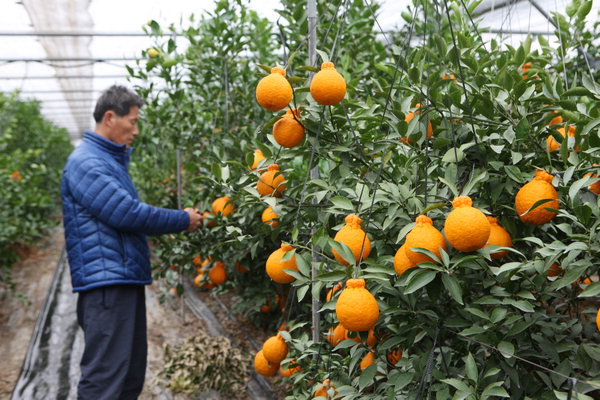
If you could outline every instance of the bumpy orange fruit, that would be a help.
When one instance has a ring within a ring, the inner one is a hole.
[[[423,254],[411,251],[411,248],[423,248],[428,250],[435,254],[438,257],[440,257],[440,248],[446,250],[447,246],[443,235],[434,227],[431,219],[424,215],[419,215],[416,219],[416,226],[407,234],[405,244],[405,252],[410,261],[416,264],[424,262],[435,262],[433,259]]]
[[[227,277],[224,263],[220,261],[219,261],[215,263],[215,264],[211,269],[208,274],[209,278],[214,285],[219,285],[225,282]]]
[[[600,194],[600,180],[599,180],[594,183],[588,186],[588,190],[596,194]],[[589,174],[585,174],[584,177],[591,176],[592,178],[596,178],[599,176],[595,173],[591,174],[587,173]],[[600,164],[594,164],[594,166],[598,166]]]
[[[493,245],[504,247],[512,247],[512,241],[510,235],[503,227],[498,224],[497,218],[489,216],[487,218],[491,228],[489,237],[486,243],[486,246]],[[498,259],[503,257],[507,255],[508,251],[505,250],[490,254],[493,259]]]
[[[517,213],[522,221],[535,225],[541,225],[547,223],[557,215],[555,213],[544,208],[559,209],[558,193],[551,184],[553,176],[542,170],[537,170],[534,179],[522,187],[517,194],[515,200],[515,205]],[[540,205],[531,211],[527,212],[535,203],[544,199],[554,199]]]
[[[321,69],[313,78],[310,85],[310,91],[313,98],[321,105],[335,105],[342,101],[346,92],[346,83],[344,78],[337,72],[333,63],[329,62],[323,62],[321,68]]]
[[[386,355],[387,361],[391,364],[395,366],[401,359],[403,354],[401,349],[398,348],[393,350],[388,350],[387,354]]]
[[[338,323],[338,325],[334,328],[330,328],[327,335],[327,338],[330,344],[335,347],[338,344],[342,341],[348,339],[348,332],[346,328],[340,323]]]
[[[259,180],[257,184],[257,190],[261,196],[268,196],[281,197],[282,193],[285,191],[286,185],[283,183],[285,179],[283,175],[279,171],[279,166],[276,164],[270,164],[267,171],[260,175]]]
[[[599,309],[596,316],[596,324],[599,331],[600,331],[600,309]]]
[[[562,144],[558,143],[552,135],[549,135],[547,139],[547,144],[548,150],[549,152],[553,152],[559,149],[561,145]],[[568,136],[571,137],[575,137],[576,127],[572,125],[568,127]],[[563,138],[566,138],[565,128],[561,127],[556,130],[561,134]],[[577,146],[575,149],[577,150]],[[557,118],[559,117],[554,117]]]
[[[266,158],[260,149],[255,149],[254,152],[253,164],[249,168],[253,170],[257,170],[260,163],[260,162]]]
[[[452,203],[454,208],[449,214],[446,219],[444,227],[444,233],[449,243],[456,249],[462,252],[469,252],[477,250],[485,246],[490,234],[491,227],[484,213],[478,209],[472,207],[472,199],[468,196],[459,196],[454,199]]]
[[[267,225],[269,225],[273,228],[277,227],[279,223],[278,219],[278,215],[274,212],[271,206],[268,206],[263,212],[261,218],[263,223]]]
[[[346,287],[339,296],[336,305],[336,314],[341,324],[347,329],[351,331],[368,331],[374,326],[379,317],[379,308],[375,298],[365,287],[365,283],[364,279],[349,279],[346,283]]]
[[[300,111],[296,109],[288,109],[285,115],[276,122],[273,126],[272,133],[276,142],[280,145],[287,148],[292,148],[299,145],[303,141],[305,132],[304,127],[298,122],[300,118]]]
[[[374,351],[371,350],[364,356],[360,364],[360,368],[362,372],[363,371],[371,365],[375,363]]]
[[[290,260],[280,261],[286,252],[293,250],[293,247],[287,244],[281,244],[280,248],[272,253],[267,260],[266,265],[266,271],[270,278],[277,283],[286,284],[296,280],[293,276],[289,275],[285,270],[288,269],[298,271],[296,263],[296,258],[295,254]]]
[[[271,363],[265,358],[263,353],[261,349],[255,356],[254,361],[254,366],[257,373],[264,376],[272,376],[276,374],[279,368],[279,364]]]
[[[235,269],[237,272],[244,273],[248,273],[249,271],[247,267],[246,267],[238,261],[237,261],[235,265]]]
[[[268,362],[275,364],[279,364],[286,358],[288,351],[288,346],[283,338],[279,332],[277,335],[271,337],[263,344],[262,351],[263,355]]]
[[[285,72],[282,68],[274,67],[269,75],[260,80],[256,88],[256,98],[258,102],[262,107],[271,111],[277,111],[286,107],[292,99],[293,94],[292,87],[285,77]]]
[[[282,367],[281,366],[279,371],[282,376],[288,378],[292,376],[292,375],[301,371],[302,369],[296,362],[292,361],[293,362],[290,362],[287,368]]]
[[[362,220],[356,215],[350,214],[345,219],[346,225],[339,230],[334,238],[335,241],[346,244],[353,252],[357,264],[361,258],[361,251],[362,249],[362,260],[366,259],[369,255],[371,250],[371,244],[369,239],[365,232],[361,228],[361,224]],[[344,265],[348,265],[348,262],[343,259],[341,255],[332,249],[333,254],[338,262]],[[364,250],[363,247],[363,241],[364,243]]]
[[[562,271],[560,267],[557,263],[553,263],[548,269],[547,272],[547,276],[549,277],[553,277],[560,276],[562,273]]]
[[[221,213],[225,217],[232,213],[234,210],[233,205],[229,196],[220,197],[213,201],[212,206],[212,211],[214,215]]]
[[[409,259],[406,254],[406,245],[402,245],[395,254],[394,259],[394,266],[395,270],[398,275],[402,275],[406,270],[411,268],[416,267],[416,264]]]
[[[335,389],[335,388],[329,379],[325,379],[322,384],[322,387],[315,391],[314,396],[315,398],[320,397],[327,399],[334,399],[338,392]],[[334,391],[333,397],[329,396],[327,392],[328,392],[329,389],[333,389]]]

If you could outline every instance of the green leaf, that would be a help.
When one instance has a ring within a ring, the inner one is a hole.
[[[425,286],[436,278],[437,272],[425,269],[413,268],[407,280],[407,285],[404,290],[404,294],[408,294],[412,293]]]
[[[592,94],[587,88],[581,87],[576,87],[569,89],[562,93],[562,96],[591,96]]]
[[[462,295],[462,289],[457,279],[446,273],[441,274],[442,280],[445,287],[449,292],[453,299],[462,305],[463,304]]]
[[[353,211],[355,209],[351,201],[345,197],[341,196],[335,196],[330,199],[330,200],[336,208]]]
[[[260,64],[257,64],[258,66],[259,67],[265,71],[269,74],[271,73],[271,71],[272,67]]]
[[[576,198],[577,193],[585,186],[587,186],[591,179],[590,177],[585,177],[576,181],[570,186],[569,191],[569,196],[571,200],[571,204],[573,204],[573,200],[577,199]]]
[[[515,348],[513,344],[509,342],[503,341],[501,341],[497,346],[501,353],[505,358],[511,358],[514,354]]]
[[[317,280],[327,282],[336,282],[341,281],[347,278],[347,274],[343,271],[338,270],[334,271],[328,272],[321,274],[319,274],[316,278]]]
[[[487,171],[483,170],[476,176],[466,183],[461,194],[461,195],[466,196],[470,194],[473,189],[479,182],[487,180],[488,176]]]
[[[583,20],[584,20],[587,15],[588,15],[592,8],[592,0],[588,0],[581,4],[581,5],[577,11],[577,15],[578,19]]]
[[[377,371],[377,363],[374,363],[365,369],[361,374],[359,378],[359,389],[362,393],[365,387],[369,386],[373,382],[375,375]]]
[[[442,159],[442,163],[454,163],[459,162],[463,160],[465,156],[464,152],[461,149],[457,148],[456,151],[452,148],[448,149]]]
[[[328,62],[330,61],[329,56],[326,52],[322,51],[323,50],[316,49],[316,51],[320,56],[322,60],[323,64],[324,62]]]
[[[586,135],[593,129],[597,126],[600,125],[600,118],[590,121],[587,125],[586,123],[585,127],[582,130],[580,134],[582,137]]]
[[[449,379],[442,379],[441,381],[452,386],[461,392],[469,393],[473,393],[473,388],[461,381],[457,379],[451,378]]]
[[[510,398],[510,396],[506,390],[501,385],[505,382],[494,382],[485,387],[482,393],[482,398],[495,396],[496,397]]]
[[[330,245],[345,261],[351,265],[355,265],[356,261],[355,257],[351,249],[344,243],[338,242],[330,238],[329,237],[328,241]]]
[[[465,362],[465,367],[467,376],[477,387],[478,377],[478,371],[476,363],[471,353],[469,352]]]
[[[597,296],[600,292],[600,282],[593,282],[587,286],[579,295],[578,297],[590,297]]]
[[[297,254],[296,257],[296,264],[300,273],[306,277],[310,277],[311,275],[311,267],[309,263],[304,257],[302,254]]]

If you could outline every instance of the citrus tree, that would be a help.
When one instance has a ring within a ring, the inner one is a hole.
[[[0,213],[0,282],[10,284],[10,268],[17,258],[16,246],[30,244],[46,235],[49,228],[57,224],[60,207],[60,179],[63,166],[72,147],[66,130],[58,127],[42,116],[39,103],[20,99],[18,93],[6,94],[0,93],[0,201],[2,205]]]
[[[304,4],[285,0],[275,27],[246,8],[242,1],[218,1],[214,12],[183,30],[187,43],[178,43],[153,22],[147,28],[157,43],[130,70],[133,77],[148,80],[137,88],[147,98],[141,154],[134,171],[146,196],[163,205],[176,206],[176,150],[182,153],[183,204],[205,212],[204,228],[188,240],[174,235],[157,241],[157,274],[176,284],[183,274],[192,277],[197,284],[218,292],[234,287],[241,300],[238,310],[261,321],[275,334],[255,357],[256,371],[270,377],[280,368],[293,385],[288,398],[323,396],[351,399],[424,398],[429,392],[439,398],[564,398],[572,383],[581,399],[598,386],[600,350],[594,343],[600,286],[597,276],[600,234],[597,168],[600,88],[591,69],[581,67],[584,54],[596,54],[597,34],[585,31],[584,24],[591,2],[573,2],[565,16],[556,14],[558,49],[546,39],[529,37],[516,48],[493,41],[483,42],[471,14],[476,4],[416,2],[402,15],[407,23],[399,33],[381,33],[377,27],[377,4],[362,1],[318,2],[317,63],[310,65],[307,44],[308,20]],[[313,323],[313,299],[319,299],[320,324]],[[577,72],[564,70],[566,65],[579,65]],[[258,313],[273,310],[277,304],[284,313]]]

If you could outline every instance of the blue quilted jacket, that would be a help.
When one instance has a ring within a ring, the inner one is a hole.
[[[74,293],[103,286],[125,284],[148,284],[152,283],[147,235],[181,232],[189,226],[189,215],[184,211],[154,207],[140,201],[135,187],[128,174],[128,166],[131,149],[126,149],[125,145],[119,145],[95,133],[86,131],[81,143],[70,155],[65,166],[61,187],[65,237]]]

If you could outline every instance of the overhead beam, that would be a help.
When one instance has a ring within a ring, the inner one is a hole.
[[[54,37],[82,37],[80,36],[89,37],[138,37],[151,36],[144,32],[100,32],[69,31],[0,31],[0,36],[31,36]],[[183,36],[182,34],[174,33],[176,34],[169,33],[169,36]]]
[[[0,80],[21,80],[25,79],[30,80],[30,79],[39,80],[65,79],[97,79],[120,78],[127,77],[129,76],[124,74],[122,75],[79,75],[81,76],[73,75],[60,75],[36,76],[22,76],[18,77],[14,76],[0,76]]]
[[[129,61],[139,59],[134,57],[98,57],[94,58],[86,57],[51,57],[49,58],[0,58],[0,62],[8,62],[6,63],[15,62],[54,62],[65,61],[88,62],[94,62],[117,61]]]
[[[478,16],[501,9],[507,7],[512,6],[525,0],[506,0],[496,1],[492,0],[491,3],[493,4],[480,7],[476,7],[473,12],[473,16]]]

